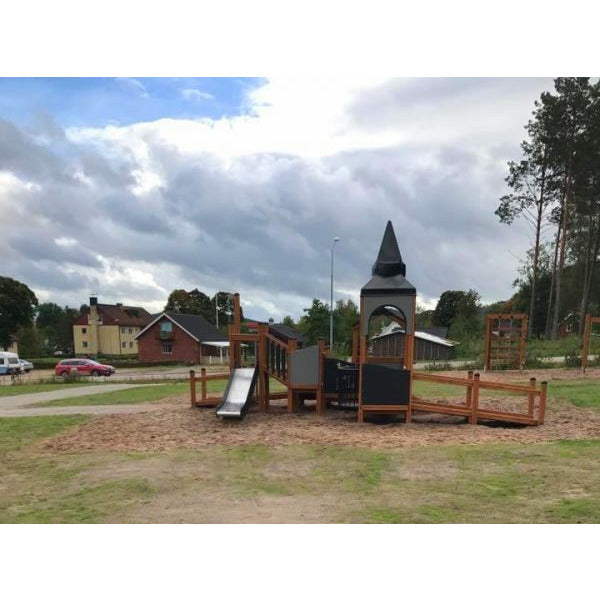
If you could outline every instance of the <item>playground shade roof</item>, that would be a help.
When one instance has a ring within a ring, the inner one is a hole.
[[[376,295],[382,293],[392,293],[403,295],[416,295],[416,288],[405,278],[406,270],[406,266],[403,261],[399,250],[396,238],[391,221],[388,221],[386,227],[377,258],[372,268],[372,279],[361,289],[361,295]]]

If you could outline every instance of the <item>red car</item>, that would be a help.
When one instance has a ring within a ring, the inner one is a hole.
[[[105,365],[90,359],[66,359],[59,362],[55,368],[55,374],[61,376],[65,377],[71,374],[98,376],[109,376],[115,372],[115,368],[109,365]]]

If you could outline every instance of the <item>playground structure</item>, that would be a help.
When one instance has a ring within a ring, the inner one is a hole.
[[[583,374],[585,374],[588,362],[591,339],[593,325],[600,323],[600,317],[594,317],[589,314],[587,314],[585,318],[585,323],[581,356],[581,370]]]
[[[228,374],[207,374],[203,368],[199,377],[190,370],[190,394],[192,406],[216,406],[216,415],[223,418],[243,418],[254,398],[261,412],[269,412],[273,400],[287,399],[287,412],[294,413],[310,402],[318,415],[323,415],[331,408],[355,410],[360,423],[375,415],[402,415],[405,422],[410,422],[414,411],[464,417],[472,424],[490,420],[526,425],[541,425],[544,421],[547,387],[545,381],[538,387],[535,379],[530,379],[528,386],[481,380],[479,373],[469,372],[466,378],[415,372],[413,368],[416,296],[416,289],[406,278],[406,267],[401,257],[392,224],[388,221],[377,258],[372,269],[372,277],[362,289],[360,296],[360,319],[353,329],[351,362],[332,358],[322,338],[314,345],[300,348],[296,339],[288,337],[267,324],[259,324],[255,333],[241,333],[240,294],[234,294],[233,324],[229,328],[230,370]],[[394,356],[372,356],[369,341],[383,318],[396,323],[404,330],[404,348]],[[464,388],[463,397],[442,400],[424,399],[413,394],[414,381]],[[500,410],[493,398],[482,398],[481,390],[521,397],[527,403],[524,409]],[[207,381],[229,379],[221,399],[210,399],[207,393]],[[252,368],[242,364],[241,344],[255,344],[255,364]],[[270,392],[271,379],[286,387],[286,392]],[[197,398],[196,386],[201,383],[201,398]],[[526,327],[521,320],[520,339]]]
[[[523,369],[526,358],[526,349],[528,322],[527,315],[520,313],[486,314],[485,343],[484,371],[488,371],[496,367]]]

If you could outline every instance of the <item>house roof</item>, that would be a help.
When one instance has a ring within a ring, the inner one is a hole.
[[[167,312],[161,313],[153,320],[141,331],[137,335],[134,339],[137,339],[156,324],[160,320],[165,317],[174,323],[187,334],[200,343],[205,342],[224,342],[228,341],[227,336],[220,331],[210,322],[200,315],[196,315]]]
[[[432,334],[425,331],[415,331],[415,337],[424,340],[440,345],[448,347],[454,347],[458,343]],[[404,329],[395,323],[391,323],[382,330],[380,334],[373,336],[373,339],[378,339],[399,333],[404,334]]]
[[[102,316],[102,325],[109,325],[129,326],[144,327],[152,321],[152,315],[142,307],[128,306],[123,305],[97,304],[98,314]],[[77,325],[88,325],[89,308],[87,308],[74,323]]]
[[[294,339],[298,341],[301,346],[305,342],[302,334],[290,327],[286,325],[282,324],[270,324],[269,329],[276,337],[287,339]]]

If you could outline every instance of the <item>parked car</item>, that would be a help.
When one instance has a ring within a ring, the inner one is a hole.
[[[21,372],[21,367],[19,362],[19,358],[17,354],[10,352],[0,352],[0,375],[8,375],[17,374]]]
[[[55,374],[64,377],[73,374],[96,376],[110,376],[115,372],[115,368],[112,366],[102,364],[94,360],[88,359],[66,359],[59,362],[55,368]]]
[[[21,368],[21,372],[29,372],[34,369],[34,365],[30,362],[26,360],[19,358],[18,360]]]

